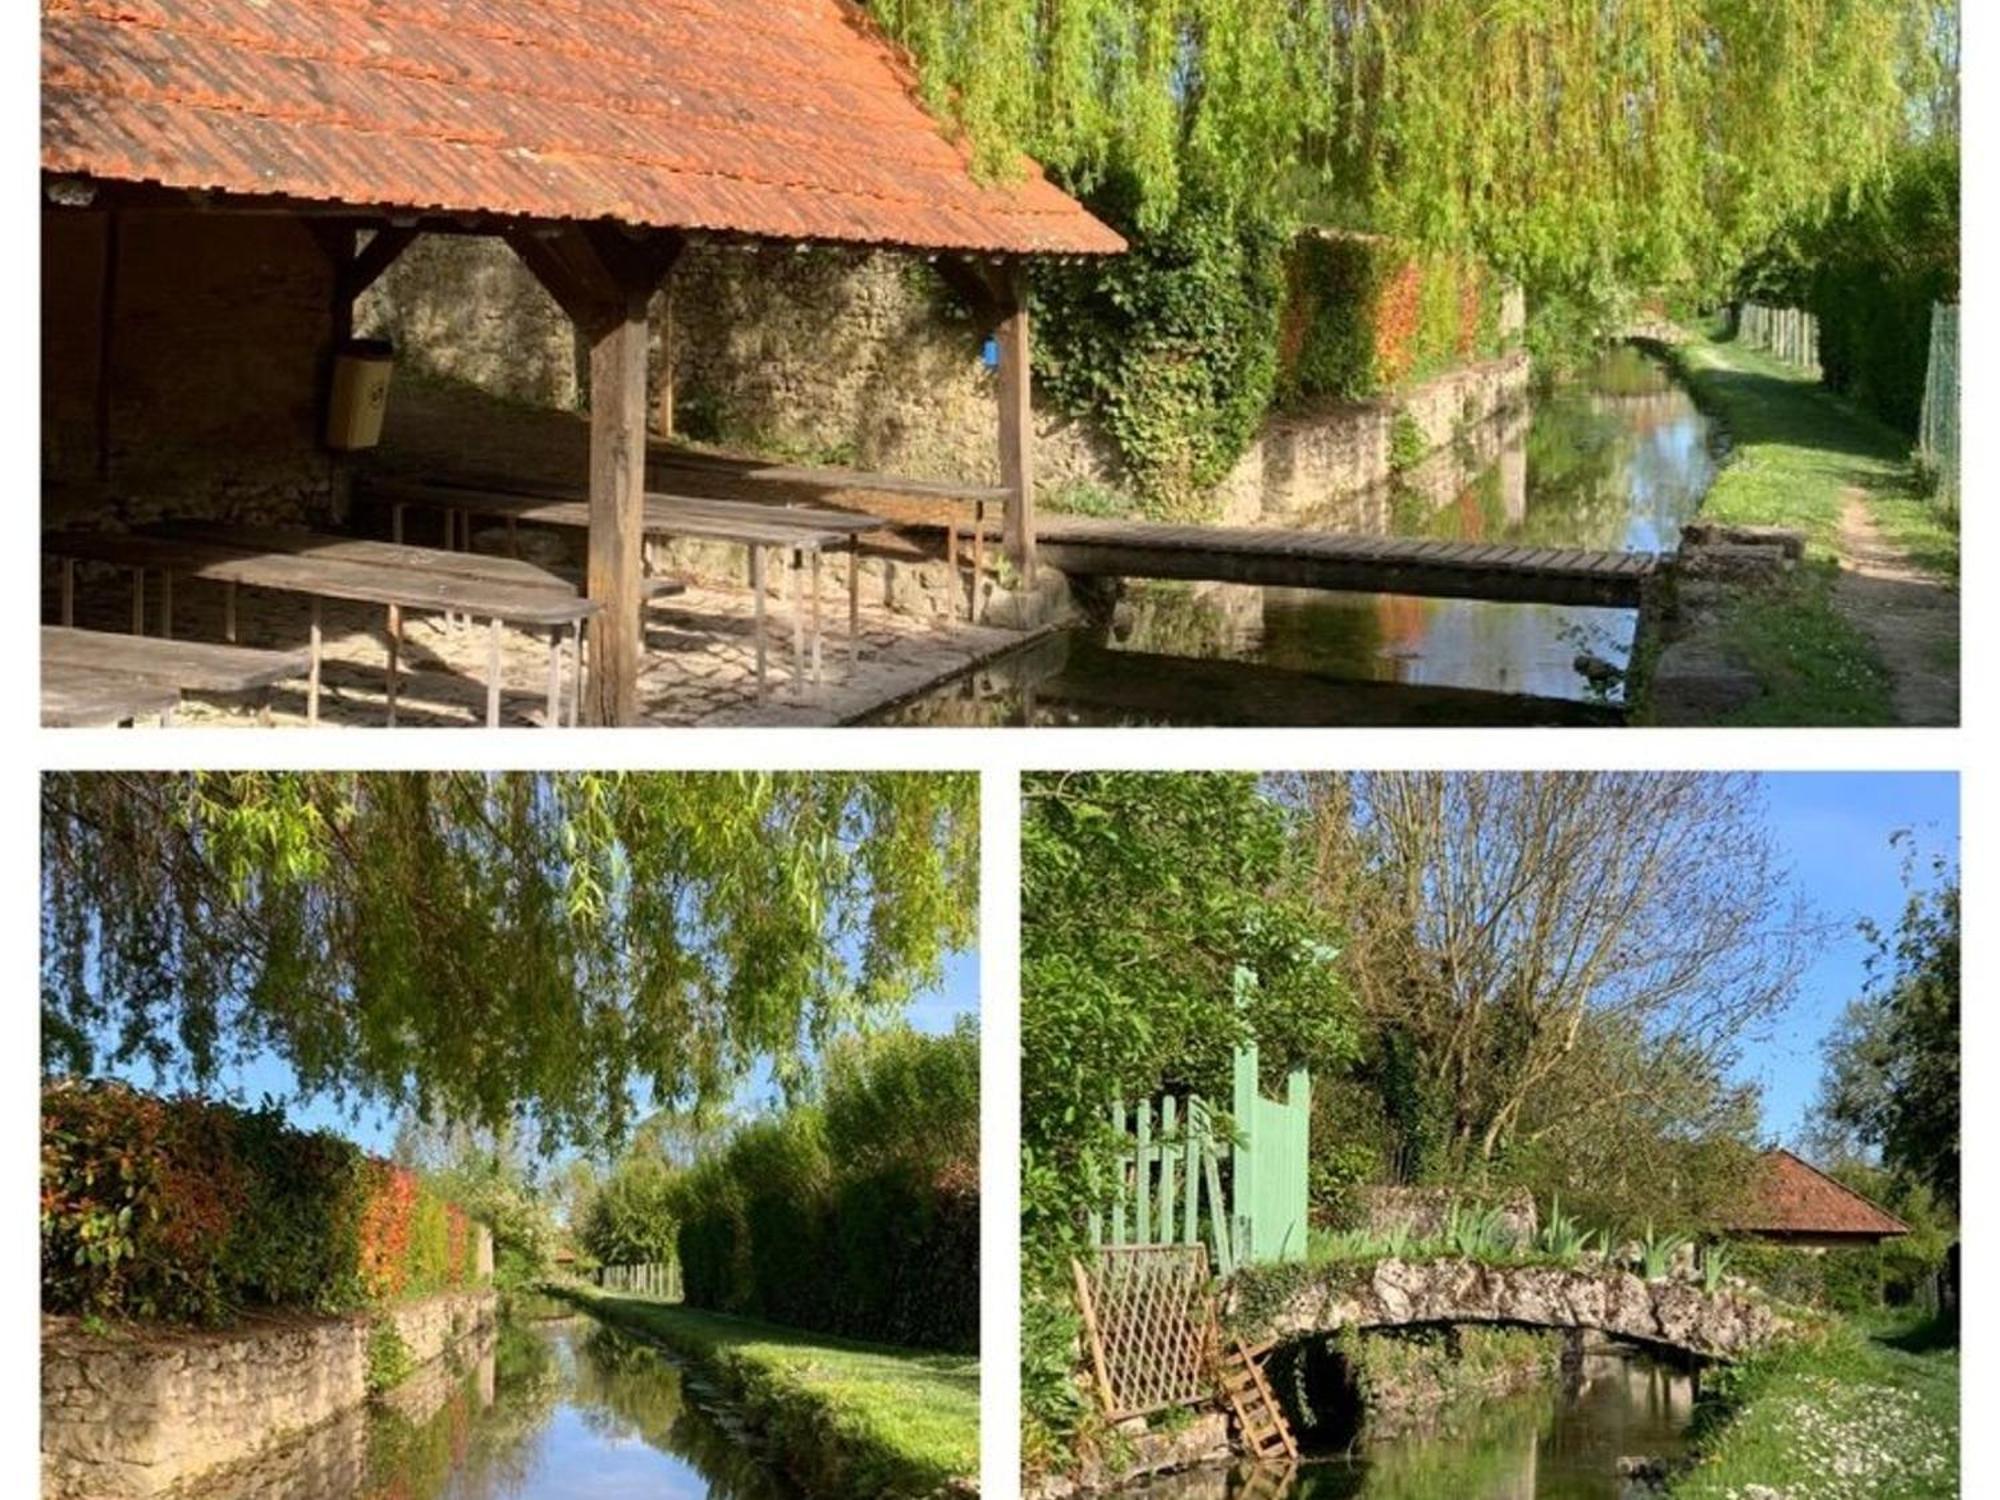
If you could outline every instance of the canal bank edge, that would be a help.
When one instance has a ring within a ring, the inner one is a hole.
[[[933,1497],[973,1497],[979,1493],[976,1450],[969,1456],[970,1472],[957,1473],[887,1445],[824,1392],[801,1383],[778,1362],[701,1335],[696,1320],[737,1321],[710,1314],[674,1306],[606,1295],[586,1286],[554,1283],[543,1290],[624,1331],[691,1361],[718,1382],[744,1424],[761,1439],[771,1460],[812,1497],[871,1496],[891,1500],[929,1500]],[[800,1333],[768,1327],[770,1333],[835,1348],[856,1348],[830,1336]],[[747,1332],[767,1326],[744,1322]]]
[[[414,1375],[423,1374],[466,1340],[493,1329],[498,1296],[483,1290],[448,1293],[387,1308],[378,1314],[326,1319],[297,1318],[247,1330],[109,1335],[87,1332],[69,1320],[44,1330],[42,1345],[41,1449],[43,1500],[148,1500],[250,1462],[369,1403],[371,1335],[378,1322],[393,1328],[407,1350]]]

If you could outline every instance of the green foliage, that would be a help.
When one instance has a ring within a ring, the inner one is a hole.
[[[1600,1232],[1583,1228],[1576,1219],[1562,1211],[1559,1197],[1552,1197],[1548,1211],[1542,1222],[1536,1242],[1540,1250],[1564,1263],[1574,1263],[1593,1248],[1593,1244],[1603,1239]]]
[[[978,1048],[976,1031],[968,1023],[949,1036],[932,1038],[901,1028],[832,1047],[820,1103],[801,1105],[740,1130],[727,1147],[671,1179],[666,1210],[678,1226],[677,1240],[687,1304],[809,1328],[915,1346],[961,1349],[975,1346],[978,1329]]]
[[[401,1384],[414,1370],[414,1360],[394,1321],[385,1317],[378,1317],[371,1322],[367,1342],[365,1384],[370,1395],[380,1395]]]
[[[329,1133],[295,1131],[272,1105],[254,1111],[188,1097],[157,1098],[117,1084],[56,1083],[42,1090],[41,1199],[42,1302],[45,1310],[111,1318],[220,1323],[257,1308],[339,1313],[388,1297],[420,1294],[467,1283],[466,1219],[434,1192],[365,1158],[355,1146]]]
[[[204,1084],[240,1049],[270,1051],[292,1067],[302,1095],[378,1103],[497,1130],[531,1111],[543,1149],[622,1138],[638,1083],[664,1103],[721,1098],[761,1058],[786,1082],[801,1075],[809,1039],[895,1011],[973,934],[976,914],[977,778],[953,774],[375,773],[56,774],[42,780],[44,1071],[86,1073],[99,1061],[148,1063]]]
[[[1392,419],[1389,448],[1389,468],[1392,475],[1404,474],[1421,462],[1428,452],[1429,447],[1421,428],[1407,410],[1398,409]]]
[[[1254,1036],[1268,1085],[1297,1065],[1329,1066],[1348,1055],[1351,1035],[1342,986],[1332,964],[1337,931],[1303,888],[1304,868],[1286,814],[1247,774],[1092,773],[1030,776],[1025,780],[1023,827],[1023,1246],[1041,1278],[1066,1278],[1068,1256],[1081,1247],[1085,1215],[1108,1198],[1109,1100],[1147,1098],[1171,1086],[1226,1099],[1235,1047]],[[1239,967],[1255,978],[1240,986]]]
[[[1865,1146],[1880,1150],[1885,1166],[1931,1190],[1941,1205],[1955,1213],[1960,1185],[1960,1068],[1959,880],[1950,859],[1937,858],[1928,885],[1911,888],[1893,939],[1870,925],[1864,929],[1875,942],[1870,993],[1850,1005],[1826,1047],[1827,1071],[1815,1112],[1827,1125],[1850,1132]]]
[[[1718,1242],[1704,1246],[1701,1252],[1699,1267],[1704,1290],[1712,1294],[1720,1290],[1725,1280],[1730,1274],[1735,1258],[1731,1246],[1725,1242]]]
[[[1650,1221],[1639,1241],[1638,1265],[1641,1274],[1646,1281],[1658,1281],[1670,1275],[1678,1256],[1691,1245],[1689,1236],[1673,1232],[1658,1232]]]
[[[1904,434],[1916,434],[1926,378],[1932,303],[1957,301],[1959,293],[1959,148],[1949,135],[1901,151],[1880,177],[1865,177],[1833,202],[1791,225],[1743,272],[1738,291],[1747,298],[1805,307],[1818,319],[1823,381]]]
[[[1277,322],[1282,284],[1282,231],[1276,222],[1208,194],[1189,198],[1169,219],[1141,234],[1132,221],[1130,200],[1113,190],[1095,204],[1100,213],[1137,235],[1128,254],[1100,263],[1038,269],[1036,276],[1037,372],[1044,392],[1066,412],[1094,417],[1114,441],[1145,514],[1153,517],[1192,516],[1205,492],[1223,477],[1254,435],[1270,403],[1275,373]]]
[[[635,1152],[621,1159],[591,1196],[577,1235],[583,1249],[602,1265],[663,1264],[674,1261],[679,1228],[672,1209],[676,1174],[663,1158],[652,1152]]]
[[[1497,1208],[1471,1208],[1455,1202],[1448,1213],[1443,1239],[1449,1253],[1473,1259],[1494,1259],[1514,1253],[1518,1248],[1515,1236],[1502,1212]]]

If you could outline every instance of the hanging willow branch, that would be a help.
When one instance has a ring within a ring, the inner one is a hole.
[[[1364,226],[1415,238],[1440,249],[1476,251],[1532,285],[1583,288],[1721,276],[1785,219],[1876,170],[1911,126],[1910,101],[1931,96],[1955,26],[1954,7],[1921,0],[871,0],[875,14],[916,56],[927,98],[961,124],[990,170],[1001,171],[1023,150],[1088,198],[1113,174],[1141,184],[1140,229],[1164,224],[1190,182],[1237,202],[1271,198],[1307,211],[1324,202],[1352,206]]]
[[[496,1128],[530,1115],[551,1144],[618,1137],[642,1083],[659,1106],[714,1100],[760,1060],[781,1078],[838,1029],[898,1010],[975,931],[977,782],[954,774],[52,774],[42,784],[44,1073],[151,1065],[175,1080],[206,1086],[233,1064],[269,1053],[289,1065],[303,1094],[386,1105]]]

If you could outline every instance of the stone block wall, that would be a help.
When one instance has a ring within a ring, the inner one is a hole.
[[[123,521],[183,513],[276,520],[322,518],[336,509],[335,459],[319,441],[333,336],[331,263],[302,222],[278,216],[143,210],[101,211],[47,209],[42,215],[43,472],[57,492],[55,521],[98,510]]]
[[[211,1472],[251,1463],[263,1452],[361,1408],[367,1400],[369,1318],[287,1320],[276,1325],[217,1333],[152,1333],[131,1337],[92,1336],[68,1327],[45,1334],[42,1352],[42,1463],[44,1500],[136,1500],[161,1495]],[[451,1293],[398,1306],[385,1314],[421,1368],[493,1327],[497,1296],[485,1291]]]
[[[885,253],[697,246],[687,251],[653,310],[653,390],[671,381],[675,435],[746,450],[866,469],[992,483],[998,481],[996,378],[983,364],[981,334],[958,299],[921,259]],[[357,306],[357,327],[397,342],[402,368],[463,379],[501,396],[561,406],[582,400],[573,339],[566,320],[508,248],[494,240],[466,238],[418,242]],[[1235,525],[1287,518],[1325,504],[1330,496],[1386,482],[1395,414],[1406,410],[1432,449],[1524,402],[1528,359],[1518,352],[1455,371],[1392,398],[1273,418],[1216,490],[1217,519]],[[1117,487],[1122,478],[1115,448],[1101,433],[1041,406],[1035,411],[1037,484],[1046,505],[1070,485]]]

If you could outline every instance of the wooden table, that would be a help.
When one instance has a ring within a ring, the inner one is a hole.
[[[990,504],[1004,507],[1011,493],[1005,486],[972,484],[835,468],[773,463],[722,454],[711,454],[688,450],[650,457],[649,469],[670,474],[677,470],[688,475],[811,488],[827,493],[856,492],[967,504],[972,508],[972,586],[967,603],[967,619],[976,615],[978,582],[983,575],[987,508]],[[947,565],[956,576],[958,565],[959,522],[945,522]]]
[[[173,579],[183,575],[224,584],[225,636],[235,641],[235,588],[242,585],[307,595],[312,603],[308,660],[308,721],[318,722],[323,647],[321,609],[326,598],[384,605],[389,612],[388,719],[395,723],[402,613],[406,608],[455,613],[488,620],[487,723],[499,724],[501,632],[504,623],[543,628],[549,633],[546,726],[561,723],[562,656],[566,637],[571,666],[570,723],[580,713],[583,625],[599,608],[559,576],[520,562],[309,533],[187,523],[135,532],[71,531],[44,533],[44,552],[62,560],[62,622],[74,623],[74,562],[93,561],[129,569],[134,576],[133,635],[143,637],[146,617],[145,578],[149,570],[161,574],[160,635],[171,639]]]
[[[821,558],[826,550],[845,550],[850,556],[848,614],[850,667],[859,657],[859,536],[887,525],[881,518],[851,512],[649,492],[645,498],[642,526],[647,536],[715,540],[745,547],[749,555],[753,604],[755,665],[759,694],[767,691],[768,659],[765,593],[765,553],[773,549],[792,554],[791,616],[795,683],[822,681]],[[400,537],[408,507],[420,506],[444,512],[447,540],[470,546],[470,517],[478,515],[504,520],[511,529],[521,523],[589,531],[590,504],[569,494],[506,489],[442,479],[384,479],[371,482],[368,493],[391,504],[393,530]],[[812,586],[809,630],[801,593],[801,570],[809,558]]]
[[[78,696],[94,685],[103,689],[107,703],[120,686],[169,691],[174,699],[162,713],[169,717],[181,694],[188,691],[239,694],[267,691],[277,683],[310,675],[309,652],[303,649],[277,650],[184,641],[44,625],[41,640],[45,722],[59,722],[49,717],[50,685],[56,685],[58,710],[72,716],[86,699]],[[120,714],[119,721],[136,715]]]

